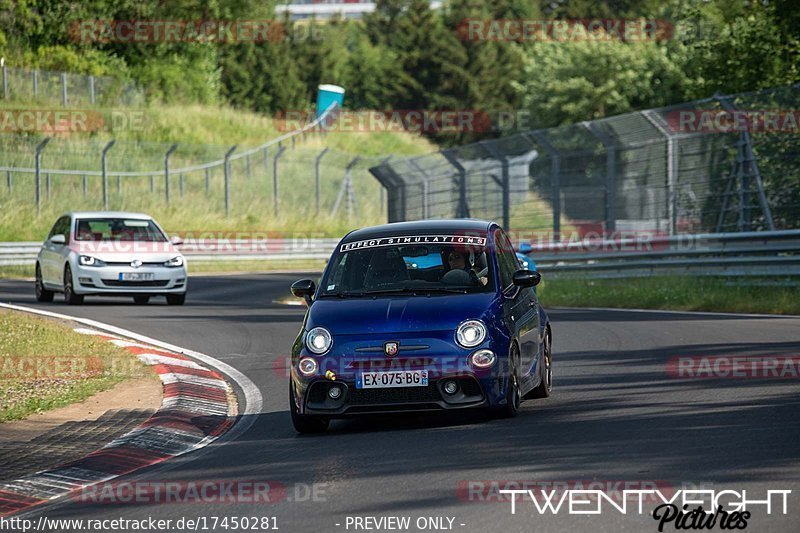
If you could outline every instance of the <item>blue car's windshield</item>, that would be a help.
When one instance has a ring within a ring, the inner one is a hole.
[[[483,243],[476,245],[425,243],[421,244],[385,245],[347,250],[337,253],[322,285],[321,296],[355,297],[393,293],[415,295],[485,292],[494,292],[493,269],[488,250]]]

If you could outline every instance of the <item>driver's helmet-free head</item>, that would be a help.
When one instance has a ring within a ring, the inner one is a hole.
[[[474,251],[461,246],[456,246],[454,247],[446,247],[442,249],[442,254],[443,264],[447,266],[448,270],[450,270],[454,268],[451,263],[451,256],[458,255],[464,258],[464,268],[469,268],[475,265],[475,255]]]
[[[81,221],[78,225],[77,232],[80,240],[92,239],[93,235],[89,223],[86,221]]]

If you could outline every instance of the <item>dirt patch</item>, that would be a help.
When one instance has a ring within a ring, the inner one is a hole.
[[[24,420],[0,423],[0,478],[7,480],[52,467],[65,462],[81,458],[134,428],[149,418],[160,407],[162,396],[162,384],[154,375],[123,382],[106,391],[100,392],[81,402],[30,416]]]

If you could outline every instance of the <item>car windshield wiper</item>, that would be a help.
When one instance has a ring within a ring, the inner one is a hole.
[[[363,291],[339,291],[341,292],[326,293],[321,296],[324,297],[329,297],[348,298],[352,298],[363,297],[366,293]]]

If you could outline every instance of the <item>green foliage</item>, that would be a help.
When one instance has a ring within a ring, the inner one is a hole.
[[[275,0],[183,0],[175,3],[150,0],[0,0],[0,52],[11,65],[98,75],[112,75],[137,81],[146,89],[149,100],[171,103],[221,103],[270,114],[278,111],[311,108],[319,83],[337,83],[347,88],[346,105],[354,109],[469,109],[492,113],[523,109],[533,112],[535,123],[526,126],[550,126],[709,96],[716,91],[730,93],[796,83],[800,78],[800,13],[794,0],[573,0],[450,0],[440,9],[432,10],[427,0],[377,0],[375,12],[361,20],[303,21],[276,20],[278,28],[284,29],[266,42],[213,43],[181,42],[101,42],[76,38],[75,24],[83,20],[273,20]],[[673,25],[676,33],[664,42],[521,42],[468,40],[458,32],[465,20],[528,20],[560,18],[635,19],[641,17],[664,19]],[[448,136],[435,139],[449,144],[475,140],[475,135]]]
[[[535,127],[547,127],[594,119],[649,107],[663,106],[684,100],[692,83],[685,73],[683,61],[661,44],[649,42],[628,43],[585,40],[565,43],[555,42],[535,43],[525,65],[525,81],[520,84],[525,109],[531,111]]]

